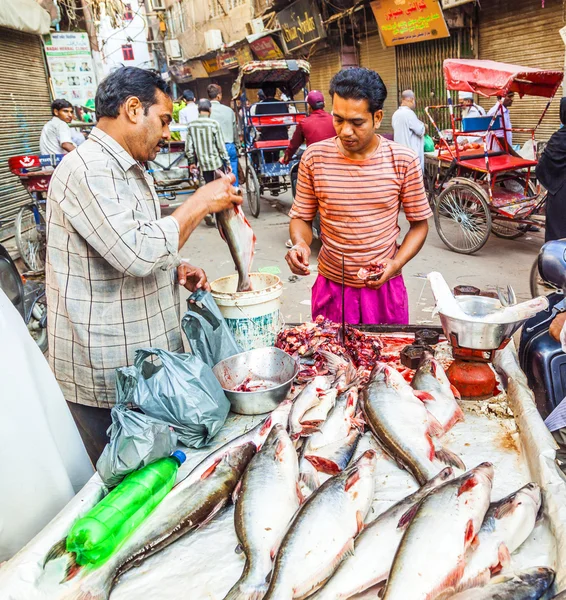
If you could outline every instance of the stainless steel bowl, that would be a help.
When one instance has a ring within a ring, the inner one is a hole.
[[[485,323],[475,320],[456,319],[439,313],[442,326],[446,337],[452,342],[454,337],[458,346],[465,348],[481,350],[493,350],[499,348],[504,341],[509,338],[518,330],[525,320],[511,323],[499,324]],[[474,317],[481,317],[502,309],[502,305],[497,299],[479,296],[457,296],[456,298],[465,312]]]
[[[239,414],[250,415],[264,414],[273,410],[285,399],[299,370],[297,362],[285,352],[275,347],[267,347],[241,353],[228,358],[215,365],[213,371],[231,404],[232,411]],[[233,391],[244,382],[249,377],[252,381],[261,380],[270,388],[249,392]]]

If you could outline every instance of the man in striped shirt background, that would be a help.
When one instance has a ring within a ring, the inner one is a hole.
[[[293,274],[309,275],[310,245],[312,241],[312,221],[318,209],[320,213],[322,246],[318,259],[318,276],[312,290],[312,317],[322,315],[338,323],[341,319],[342,256],[345,264],[345,319],[349,324],[409,323],[407,293],[401,273],[402,269],[422,248],[428,233],[427,219],[432,215],[425,193],[420,161],[413,151],[375,133],[383,118],[383,104],[388,93],[378,73],[364,68],[351,68],[340,71],[331,81],[330,91],[333,101],[333,117],[337,137],[310,145],[304,153],[300,166],[296,197],[291,211],[290,234],[293,245],[285,257]],[[380,278],[372,281],[357,278],[358,269],[380,264],[385,268]],[[399,246],[396,241],[400,231],[397,219],[402,206],[410,228]]]

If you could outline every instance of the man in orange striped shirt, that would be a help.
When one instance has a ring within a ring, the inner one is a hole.
[[[285,257],[292,271],[298,275],[308,275],[313,217],[320,211],[322,247],[318,262],[318,276],[312,290],[312,317],[321,315],[337,322],[341,321],[342,256],[345,264],[345,320],[350,324],[408,323],[408,300],[401,270],[422,248],[428,232],[427,219],[432,215],[425,193],[421,168],[417,155],[411,150],[384,138],[375,132],[383,117],[383,104],[388,93],[378,73],[364,68],[350,68],[338,72],[331,81],[330,91],[333,101],[333,116],[337,137],[313,144],[304,153],[300,166],[296,197],[291,212],[290,234],[293,245]],[[362,280],[357,275],[359,268],[381,265],[383,272],[378,280]],[[400,231],[398,219],[401,206],[411,227],[399,247],[396,242]]]

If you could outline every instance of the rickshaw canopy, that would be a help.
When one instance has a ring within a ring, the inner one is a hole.
[[[309,79],[310,71],[310,64],[304,60],[299,59],[291,60],[251,61],[241,67],[238,77],[232,88],[233,99],[237,99],[245,88],[255,89],[260,88],[267,83],[271,83],[293,95],[305,87]]]
[[[503,96],[509,92],[515,92],[521,97],[528,95],[552,98],[555,94],[563,79],[563,72],[554,70],[544,70],[488,60],[462,59],[448,59],[443,62],[444,76],[448,90],[471,92],[487,97],[494,96]]]

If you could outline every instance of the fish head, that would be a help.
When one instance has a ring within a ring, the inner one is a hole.
[[[219,462],[215,470],[219,471],[233,471],[237,473],[241,476],[244,472],[253,456],[255,455],[257,447],[254,442],[247,442],[245,443],[228,449],[225,454],[221,457]],[[213,470],[207,474],[212,474]]]
[[[546,567],[535,567],[526,570],[516,575],[522,583],[532,587],[536,590],[538,595],[532,597],[540,597],[550,586],[553,582],[555,577],[555,572],[553,569]]]
[[[425,352],[422,360],[417,370],[413,379],[414,383],[421,389],[427,389],[429,392],[440,387],[443,391],[451,389],[451,385],[442,366],[434,357],[430,352]],[[421,380],[424,388],[419,385],[418,384]]]
[[[275,424],[271,430],[261,450],[263,452],[269,453],[274,459],[281,460],[290,453],[292,453],[296,456],[294,445],[287,431],[283,425],[279,424]]]
[[[449,481],[453,480],[455,475],[452,467],[446,467],[441,471],[434,477],[428,481],[425,485],[430,487],[435,488]]]
[[[350,497],[365,506],[365,510],[369,509],[374,491],[374,473],[377,463],[377,453],[371,449],[365,451],[355,462],[353,466],[343,471],[340,476],[344,481],[344,491],[350,495]]]
[[[292,399],[288,398],[279,405],[263,422],[259,428],[253,440],[257,447],[260,448],[264,443],[273,427],[278,424],[282,425],[284,429],[288,429],[290,412],[293,404]]]
[[[458,489],[457,496],[475,496],[479,494],[481,497],[486,491],[490,492],[492,487],[494,472],[493,466],[490,462],[485,462],[472,469],[456,480]]]

